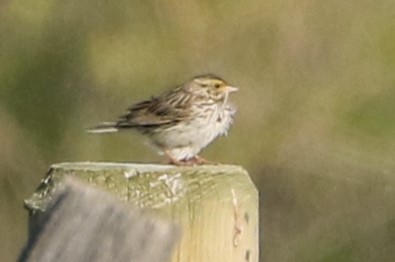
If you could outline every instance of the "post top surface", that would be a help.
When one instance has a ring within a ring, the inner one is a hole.
[[[85,182],[99,187],[114,194],[119,198],[128,202],[142,202],[141,206],[148,207],[155,207],[167,205],[174,202],[174,199],[183,199],[188,196],[189,201],[207,196],[209,192],[217,194],[221,190],[230,190],[236,188],[243,190],[251,190],[252,194],[256,195],[256,190],[246,170],[240,166],[232,165],[210,165],[188,166],[178,166],[158,164],[132,163],[97,162],[66,162],[51,165],[50,170],[37,189],[30,198],[25,200],[25,207],[31,211],[44,211],[57,187],[62,183],[64,177],[69,176],[75,177]]]
[[[144,163],[136,163],[114,162],[64,162],[62,163],[58,163],[51,165],[51,169],[62,169],[85,170],[122,169],[131,170],[135,170],[141,172],[151,172],[168,170],[172,169],[173,170],[179,169],[180,170],[206,170],[208,169],[215,172],[235,170],[240,171],[242,170],[245,171],[241,166],[235,165],[225,165],[221,164],[215,165],[208,165],[186,166],[180,166],[160,164]]]

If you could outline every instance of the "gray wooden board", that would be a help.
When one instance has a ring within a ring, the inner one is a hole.
[[[170,261],[171,253],[179,234],[178,226],[148,216],[138,209],[134,209],[106,193],[94,187],[83,184],[74,178],[66,178],[65,183],[53,198],[49,207],[32,230],[30,237],[18,261],[55,261],[59,262],[68,261],[139,261],[143,262]]]

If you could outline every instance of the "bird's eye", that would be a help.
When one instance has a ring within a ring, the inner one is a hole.
[[[221,85],[218,83],[217,83],[213,86],[218,89],[218,87],[219,89]]]

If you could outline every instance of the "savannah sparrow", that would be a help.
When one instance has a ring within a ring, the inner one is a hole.
[[[228,97],[230,93],[239,89],[229,85],[222,79],[214,75],[209,74],[195,77],[174,89],[145,101],[135,104],[128,109],[127,113],[114,122],[106,122],[102,123],[87,131],[93,133],[100,133],[115,132],[123,130],[135,129],[143,134],[147,135],[150,139],[162,152],[168,156],[171,164],[180,165],[204,164],[209,162],[198,156],[199,152],[219,136],[226,135],[233,121],[233,117],[236,111],[234,107],[228,103]]]

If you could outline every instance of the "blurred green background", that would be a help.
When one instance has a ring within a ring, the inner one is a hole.
[[[171,88],[197,74],[216,73],[241,90],[232,97],[239,110],[235,124],[228,137],[219,139],[203,152],[203,156],[211,160],[242,165],[250,172],[261,193],[261,257],[266,261],[395,261],[395,0],[343,0],[321,1],[316,0],[216,1],[100,1],[2,0],[0,4],[0,250],[2,261],[14,261],[26,238],[27,218],[22,201],[31,194],[51,163],[70,161],[130,161],[145,162],[160,161],[160,157],[142,142],[141,136],[124,134],[99,136],[85,134],[84,129],[98,122],[115,119],[132,103]]]

